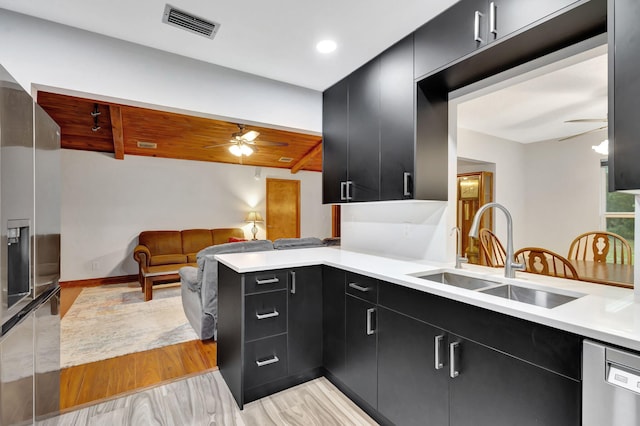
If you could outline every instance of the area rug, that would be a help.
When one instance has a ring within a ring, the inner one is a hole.
[[[63,368],[184,342],[198,339],[197,335],[188,322],[183,311],[179,287],[154,289],[152,301],[145,302],[138,282],[118,285],[84,288],[61,321],[61,367]]]

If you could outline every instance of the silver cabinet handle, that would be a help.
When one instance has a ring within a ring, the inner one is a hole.
[[[340,183],[340,199],[343,201],[347,200],[346,191],[347,182],[345,181],[341,182]]]
[[[357,284],[352,282],[353,283],[349,283],[349,287],[357,290],[363,292],[367,292],[371,290],[371,288],[369,287],[363,287]]]
[[[438,370],[442,369],[444,366],[444,364],[442,360],[442,352],[443,348],[442,344],[444,340],[445,335],[439,335],[435,336],[435,352],[434,356],[435,360],[435,369]]]
[[[279,362],[279,358],[278,357],[274,355],[273,357],[265,360],[259,361],[261,360],[256,360],[256,363],[258,367],[260,367],[272,364]]]
[[[459,376],[459,371],[457,367],[457,349],[459,346],[459,342],[454,342],[450,344],[450,376],[451,378],[455,378]]]
[[[276,277],[268,279],[256,279],[256,284],[258,285],[269,284],[278,283],[279,281],[280,280]]]
[[[256,313],[256,316],[258,320],[266,319],[275,317],[279,316],[279,312],[275,309],[271,312],[263,314]]]
[[[353,196],[352,198],[351,190],[353,183],[353,181],[346,181],[346,199],[348,200],[352,200]]]
[[[480,36],[480,22],[482,14],[481,12],[477,11],[475,11],[474,20],[474,37],[475,41],[479,43],[483,43],[483,41],[481,37]]]
[[[490,17],[489,15],[490,27],[490,32],[495,35],[497,36],[496,16],[497,8],[495,2],[491,2],[490,5],[489,9]]]
[[[373,327],[373,313],[375,312],[375,308],[368,308],[366,312],[367,317],[366,320],[366,331],[367,335],[373,335],[375,331]]]
[[[410,190],[409,185],[411,177],[411,173],[407,172],[404,172],[403,176],[404,180],[404,191],[403,195],[406,196],[410,196],[412,195]]]
[[[295,294],[296,292],[296,275],[295,271],[291,271],[291,294]]]

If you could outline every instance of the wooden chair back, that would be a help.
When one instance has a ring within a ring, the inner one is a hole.
[[[517,262],[525,264],[526,272],[563,278],[579,280],[578,275],[574,267],[565,257],[547,249],[534,247],[527,247],[517,251],[514,255]]]
[[[493,232],[486,228],[481,228],[479,232],[479,238],[482,252],[487,265],[491,267],[504,267],[505,265],[506,253],[504,248],[498,238]]]
[[[583,260],[607,263],[609,257],[609,263],[620,264],[632,264],[631,248],[630,245],[624,238],[617,234],[605,231],[590,231],[575,238],[571,244],[568,255],[569,259]]]

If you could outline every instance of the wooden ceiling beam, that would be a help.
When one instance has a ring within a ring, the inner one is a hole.
[[[315,158],[318,154],[322,152],[322,139],[317,144],[298,161],[291,167],[291,173],[294,174],[300,170],[309,162]]]
[[[113,138],[114,153],[115,159],[124,160],[124,135],[122,121],[122,114],[120,106],[114,105],[109,105],[111,121],[111,125]]]

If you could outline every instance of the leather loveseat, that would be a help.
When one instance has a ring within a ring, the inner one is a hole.
[[[134,249],[133,256],[139,265],[139,281],[145,292],[145,299],[149,300],[151,295],[152,276],[157,281],[162,278],[170,279],[177,278],[177,271],[184,266],[196,266],[196,257],[198,252],[206,247],[245,239],[245,232],[240,228],[219,228],[215,229],[191,229],[179,231],[164,230],[156,231],[144,231],[139,234],[137,247]],[[149,294],[147,299],[147,289]]]

